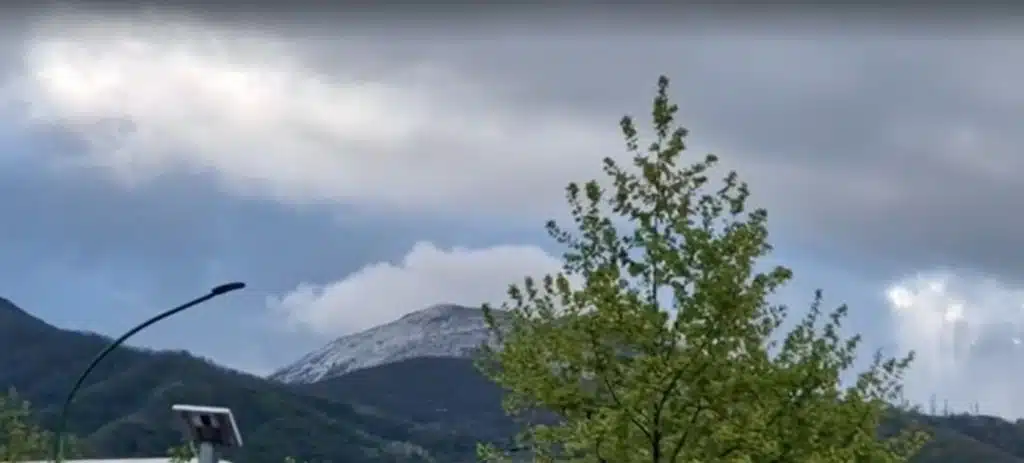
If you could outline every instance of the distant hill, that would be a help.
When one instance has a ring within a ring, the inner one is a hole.
[[[383,411],[392,416],[401,417],[440,429],[447,429],[485,441],[503,441],[519,430],[518,425],[505,415],[500,406],[501,390],[477,372],[469,359],[453,357],[436,357],[411,359],[365,369],[310,384],[295,385],[299,390],[324,398],[345,398]],[[914,463],[1024,463],[1024,424],[1017,424],[994,417],[963,415],[935,416],[904,414],[893,420],[890,425],[901,426],[911,422],[922,424],[935,436]]]
[[[471,461],[474,440],[425,427],[408,420],[392,418],[375,410],[343,401],[305,394],[290,386],[224,368],[184,352],[155,352],[126,348],[114,352],[95,370],[77,396],[67,429],[81,438],[98,457],[161,457],[170,446],[181,442],[169,409],[174,402],[228,406],[235,412],[247,446],[226,457],[235,461],[280,463],[286,455],[318,462],[397,462],[432,461]],[[98,335],[58,329],[34,317],[6,300],[0,300],[0,388],[15,387],[21,396],[31,401],[43,426],[52,427],[59,407],[76,376],[110,340]]]
[[[427,357],[410,359],[356,371],[310,384],[302,384],[295,386],[301,391],[317,396],[332,399],[346,397],[389,414],[440,429],[447,429],[482,440],[501,441],[515,434],[519,428],[501,409],[502,390],[477,372],[471,360],[460,358]]]
[[[424,339],[431,339],[432,326],[455,326],[458,333],[472,333],[473,339],[486,339],[481,310],[456,306],[435,306],[406,316],[394,322],[340,339],[316,352],[331,352],[323,364],[318,364],[316,356],[307,356],[305,362],[296,363],[310,370],[332,372],[331,359],[375,359],[359,363],[360,367],[343,374],[325,374],[326,378],[313,382],[295,381],[294,385],[298,390],[327,399],[343,399],[373,407],[388,414],[433,427],[468,435],[481,440],[500,441],[515,433],[519,426],[503,414],[500,404],[501,390],[477,372],[465,349],[459,348],[446,352],[438,347],[445,343],[431,342],[423,350]],[[936,416],[901,414],[888,422],[886,428],[900,427],[916,421],[935,435],[914,463],[1024,463],[1024,425],[992,417],[964,415]],[[373,338],[384,333],[400,333],[404,335],[391,337],[384,352],[430,352],[416,357],[384,356],[366,357],[367,346],[351,340]]]
[[[451,304],[439,304],[411,313],[391,322],[349,335],[343,336],[304,356],[293,363],[270,375],[271,379],[289,383],[310,383],[342,375],[358,370],[414,358],[429,357],[468,357],[489,339],[489,332],[481,309]]]
[[[230,370],[183,352],[157,352],[126,348],[116,351],[96,370],[78,396],[69,424],[69,431],[82,438],[96,457],[159,457],[170,446],[181,442],[169,410],[172,403],[193,403],[232,407],[245,436],[246,447],[225,457],[233,461],[280,463],[286,455],[314,462],[414,462],[461,463],[474,461],[473,450],[478,440],[505,441],[519,428],[500,408],[501,390],[476,372],[466,347],[474,339],[484,340],[480,310],[455,306],[436,306],[404,317],[372,336],[333,343],[326,363],[304,362],[314,370],[329,372],[319,380],[282,383]],[[110,340],[102,336],[58,329],[27,313],[6,300],[0,298],[0,388],[14,387],[34,404],[42,425],[51,428],[65,393],[77,374]],[[901,413],[885,425],[890,430],[915,422],[928,427],[936,436],[915,463],[1024,463],[1024,425],[992,417],[961,415],[939,417]],[[407,334],[377,345],[386,333]]]

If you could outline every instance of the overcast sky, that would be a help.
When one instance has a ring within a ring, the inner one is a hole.
[[[853,328],[866,334],[868,346],[919,353],[907,389],[922,403],[933,393],[962,409],[977,401],[983,412],[1022,417],[1024,314],[1024,246],[1020,245],[1024,129],[1024,40],[999,27],[886,23],[886,27],[816,21],[683,21],[655,26],[614,19],[485,22],[331,18],[225,22],[199,14],[63,11],[29,15],[4,27],[0,136],[0,294],[56,325],[115,335],[167,306],[183,302],[224,281],[245,280],[251,287],[163,323],[140,336],[137,344],[194,351],[236,368],[265,373],[334,338],[439,302],[501,301],[507,283],[558,268],[557,252],[542,233],[544,219],[564,213],[561,189],[567,181],[593,178],[602,156],[624,156],[616,122],[627,112],[646,122],[657,76],[669,75],[695,156],[712,150],[751,181],[757,202],[770,208],[777,251],[772,260],[793,267],[798,278],[779,298],[804,307],[817,286],[825,289],[829,302],[851,304]]]

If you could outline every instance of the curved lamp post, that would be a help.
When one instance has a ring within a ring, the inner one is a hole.
[[[166,311],[142,323],[115,340],[95,357],[89,365],[81,374],[69,392],[63,404],[53,438],[52,459],[55,463],[59,463],[63,460],[62,449],[62,440],[69,408],[77,392],[87,377],[98,364],[103,359],[132,336],[144,329],[158,322],[192,307],[203,303],[223,294],[245,288],[245,284],[241,282],[234,282],[214,287],[208,294]]]

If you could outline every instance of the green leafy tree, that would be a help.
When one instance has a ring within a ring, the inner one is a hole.
[[[0,462],[15,462],[33,460],[42,460],[50,457],[52,438],[52,433],[44,430],[35,423],[29,402],[20,398],[15,390],[11,389],[5,394],[0,394]],[[65,436],[65,455],[73,457],[81,454],[81,446],[73,437]]]
[[[167,452],[167,456],[172,463],[187,463],[191,461],[195,458],[195,451],[192,445],[188,443],[183,443],[181,444],[170,448]]]
[[[901,399],[901,376],[913,357],[887,358],[877,353],[869,367],[841,382],[852,370],[860,336],[844,337],[839,330],[848,308],[822,312],[822,292],[815,293],[809,310],[788,333],[782,327],[789,309],[769,302],[770,296],[791,278],[791,270],[760,263],[770,252],[766,210],[747,208],[750,190],[734,171],[724,174],[719,184],[710,177],[719,159],[712,154],[687,164],[682,157],[687,131],[676,123],[677,106],[668,99],[669,79],[661,77],[653,105],[653,141],[645,147],[631,117],[622,118],[621,129],[633,161],[630,167],[605,158],[606,182],[570,183],[566,189],[574,229],[549,222],[546,230],[565,250],[563,271],[511,286],[503,315],[485,307],[488,322],[502,348],[486,350],[479,368],[508,391],[505,410],[517,416],[536,415],[538,410],[554,413],[558,419],[529,421],[518,442],[538,461],[628,462],[904,462],[923,445],[924,436],[913,432],[881,437],[877,431],[887,411]],[[489,461],[509,458],[507,450],[484,446],[480,453]]]

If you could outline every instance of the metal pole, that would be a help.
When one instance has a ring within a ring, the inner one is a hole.
[[[218,458],[216,450],[212,442],[200,442],[198,457],[197,463],[218,463]]]
[[[96,356],[85,370],[80,375],[64,401],[54,433],[52,447],[52,462],[61,463],[63,459],[62,450],[64,432],[70,406],[75,396],[87,377],[105,357],[131,337],[146,328],[169,317],[221,295],[226,293],[245,288],[245,283],[235,282],[218,286],[212,289],[208,294],[166,311],[144,322],[130,330],[114,341]]]

